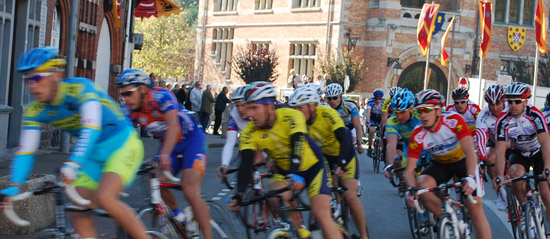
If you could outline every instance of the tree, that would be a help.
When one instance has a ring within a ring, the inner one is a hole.
[[[321,65],[321,71],[325,74],[329,74],[332,83],[338,83],[344,86],[344,80],[346,75],[348,75],[350,79],[350,84],[347,92],[353,91],[357,84],[357,83],[361,81],[361,74],[364,70],[368,70],[364,66],[364,60],[359,60],[357,56],[355,58],[353,49],[348,51],[341,51],[334,57],[329,57],[325,59]]]
[[[538,85],[548,87],[550,87],[550,53],[547,52],[547,53],[539,55],[538,76]]]
[[[144,41],[142,50],[133,52],[133,67],[142,69],[156,74],[162,78],[172,77],[177,78],[182,78],[192,74],[194,70],[194,61],[196,41],[196,37],[195,33],[196,25],[189,25],[186,14],[189,10],[185,9],[179,14],[173,14],[168,17],[136,19],[136,23],[135,32],[144,34]]]
[[[256,81],[266,81],[273,82],[279,75],[275,69],[278,64],[278,58],[273,50],[271,51],[266,47],[259,46],[259,50],[257,44],[248,43],[246,48],[239,47],[236,55],[230,60],[230,64],[235,73],[247,84]]]

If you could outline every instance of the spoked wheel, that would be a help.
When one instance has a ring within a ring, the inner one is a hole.
[[[544,226],[545,225],[541,225],[541,222],[537,220],[536,215],[535,209],[535,205],[531,202],[530,203],[529,201],[524,203],[524,214],[523,218],[525,221],[524,238],[546,239],[545,233]]]
[[[210,220],[210,224],[212,228],[213,236],[214,239],[229,239],[236,238],[236,234],[231,221],[227,213],[223,207],[216,203],[211,201],[207,201],[210,212],[211,219]]]
[[[268,234],[267,239],[283,239],[292,238],[292,234],[286,228],[282,226],[278,227],[276,227],[270,230]]]
[[[512,231],[514,238],[515,239],[524,239],[523,234],[519,231],[520,225],[520,219],[521,211],[519,206],[519,202],[515,196],[512,192],[511,187],[507,185],[506,187],[505,185],[506,195],[507,209],[508,215],[508,219],[511,225]]]
[[[380,147],[380,139],[377,135],[375,138],[373,156],[373,161],[374,171],[375,173],[379,173],[379,169],[381,157],[382,157]]]
[[[439,233],[439,238],[452,239],[460,239],[460,236],[455,234],[454,226],[451,220],[450,215],[446,214],[445,213],[439,222],[438,227],[439,230],[438,235]]]
[[[153,231],[157,231],[161,233],[168,238],[171,239],[181,238],[181,236],[176,225],[163,215],[158,214],[154,208],[148,206],[142,209],[138,212],[137,216],[144,224],[147,229]],[[118,237],[121,238],[127,238],[125,237]],[[121,232],[124,233],[126,232]]]
[[[270,210],[269,206],[266,201],[261,201],[242,208],[242,219],[246,226],[248,231],[247,234],[251,232],[254,233],[256,238],[266,238],[269,230],[272,225],[274,225],[272,213],[268,210]],[[249,200],[257,196],[253,190],[246,193],[245,200]]]

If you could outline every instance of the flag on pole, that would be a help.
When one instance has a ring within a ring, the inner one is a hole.
[[[424,4],[422,10],[421,14],[419,18],[417,30],[417,39],[420,49],[422,55],[424,56],[427,54],[431,40],[433,31],[435,26],[435,22],[440,6],[439,4]]]
[[[454,23],[455,18],[453,17],[451,21],[448,26],[448,27],[441,40],[442,47],[441,52],[441,64],[444,66],[446,66],[448,62],[450,57],[445,49],[448,36],[451,30]]]
[[[491,8],[492,3],[490,1],[480,0],[479,3],[480,20],[480,24],[482,31],[482,39],[480,45],[480,53],[481,51],[480,57],[485,58],[487,54],[489,51],[491,38],[492,18],[492,6]]]
[[[546,36],[547,28],[545,14],[545,9],[542,0],[538,0],[536,11],[535,19],[536,37],[536,42],[539,48],[539,51],[544,54],[546,51],[547,46],[546,43]]]
[[[120,8],[120,0],[113,0],[113,6],[112,10],[113,14],[114,24],[115,28],[119,28],[121,27],[120,22],[120,12],[119,14]]]

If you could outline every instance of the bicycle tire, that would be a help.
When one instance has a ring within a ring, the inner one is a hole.
[[[268,234],[267,239],[281,239],[292,238],[291,232],[290,232],[282,226],[278,226],[271,229]]]
[[[537,239],[544,239],[546,238],[545,233],[542,229],[541,227],[541,223],[538,221],[536,217],[535,206],[532,201],[526,201],[524,204],[524,215],[523,217],[525,221],[525,230],[523,230],[524,236],[524,238],[533,238],[529,236],[530,228],[533,226],[535,230],[534,234],[534,238]],[[534,222],[535,225],[531,225],[531,222]]]
[[[141,220],[144,224],[147,230],[157,231],[160,232],[170,239],[182,238],[182,236],[179,232],[177,226],[170,220],[163,215],[158,214],[154,208],[150,206],[147,206],[138,211],[137,218]]]
[[[211,201],[207,201],[208,206],[210,211],[211,221],[212,230],[214,239],[231,239],[236,238],[236,233],[234,229],[231,221],[228,215],[224,209],[220,205],[215,202]]]
[[[455,235],[455,233],[454,226],[452,222],[451,217],[449,214],[444,214],[438,224],[438,232],[439,238],[452,239],[459,239],[460,237],[459,235]]]
[[[274,222],[272,213],[269,207],[268,201],[262,201],[246,206],[241,209],[242,215],[241,219],[243,223],[248,231],[252,231],[255,235],[261,238],[265,238],[268,231],[270,227]],[[255,194],[254,190],[249,190],[245,195],[245,201],[249,200],[257,195]]]
[[[408,219],[412,237],[414,239],[418,239],[422,238],[422,235],[420,233],[420,228],[418,214],[416,208],[412,207],[410,207],[407,205],[407,201],[405,200],[406,207],[408,216]]]
[[[523,239],[523,237],[519,229],[520,223],[520,213],[521,211],[519,206],[519,202],[513,193],[511,189],[511,186],[507,185],[505,187],[506,195],[507,209],[508,215],[508,219],[512,228],[512,232],[514,239]]]
[[[378,135],[374,137],[376,138],[375,139],[373,157],[374,171],[375,173],[379,173],[380,159],[381,155],[380,154],[380,139]]]

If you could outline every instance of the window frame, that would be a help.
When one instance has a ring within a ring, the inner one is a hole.
[[[228,61],[232,59],[231,58],[233,53],[233,44],[235,27],[225,26],[227,27],[219,27],[213,28],[212,33],[212,42],[211,51],[210,55],[214,60],[216,66],[225,79],[230,79],[231,75],[231,67]]]
[[[504,5],[502,14],[502,18],[496,18],[497,15],[495,11],[495,23],[505,24],[512,25],[516,25],[524,27],[534,27],[535,18],[536,2],[535,0],[518,0],[518,4],[516,12],[517,14],[517,21],[512,21],[510,18],[510,14],[512,10],[510,7],[511,1],[515,0],[498,0],[495,2],[495,6],[499,3],[503,3]],[[528,23],[524,21],[525,11],[530,11],[531,18]],[[525,9],[525,4],[529,1],[533,4],[532,5],[531,9]],[[495,10],[496,12],[496,7]]]
[[[294,69],[296,73],[303,77],[304,75],[312,77],[315,69],[315,64],[317,59],[318,47],[318,42],[313,40],[311,41],[293,41],[289,42],[289,69]],[[307,55],[301,54],[295,54],[297,45],[301,46],[300,52],[303,53],[303,46],[306,45],[308,46],[308,51]],[[310,52],[313,51],[313,54]],[[313,48],[310,46],[314,46]]]

